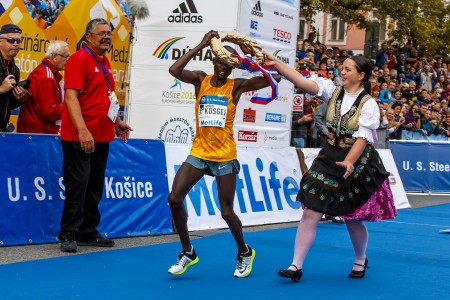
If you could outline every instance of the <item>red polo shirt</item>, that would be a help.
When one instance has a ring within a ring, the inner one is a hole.
[[[95,142],[109,142],[114,140],[114,123],[109,119],[107,115],[110,105],[107,82],[103,72],[98,62],[101,63],[107,71],[110,84],[109,90],[114,91],[114,79],[109,61],[105,56],[101,57],[97,55],[91,50],[97,61],[83,48],[72,55],[67,62],[65,68],[65,78],[64,89],[73,89],[81,91],[78,98],[82,114],[87,127],[93,137]],[[61,128],[61,139],[69,141],[79,141],[78,132],[72,122],[68,112],[66,104],[64,103]]]

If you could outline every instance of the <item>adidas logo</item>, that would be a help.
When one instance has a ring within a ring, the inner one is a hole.
[[[196,7],[193,1],[194,0],[187,0],[179,4],[179,7],[174,10],[173,11],[173,15],[168,16],[168,21],[171,23],[202,23],[203,21],[203,16],[199,15]]]
[[[251,14],[259,17],[263,17],[263,13],[262,13],[260,1],[258,0],[256,4],[254,6],[251,12]]]

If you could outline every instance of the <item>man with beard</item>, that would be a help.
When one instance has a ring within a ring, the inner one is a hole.
[[[190,241],[187,224],[187,215],[183,201],[189,190],[205,175],[216,176],[219,201],[222,217],[228,225],[237,245],[238,251],[236,269],[234,273],[234,277],[247,277],[251,272],[256,251],[245,243],[243,235],[241,222],[233,210],[233,203],[236,187],[236,175],[239,171],[240,167],[237,157],[236,145],[233,135],[233,124],[236,111],[236,107],[242,93],[259,89],[269,86],[269,81],[263,77],[254,77],[250,79],[232,79],[228,78],[234,69],[216,57],[213,60],[214,74],[207,74],[202,71],[192,71],[185,69],[190,60],[205,48],[209,46],[213,37],[220,38],[216,31],[210,30],[196,47],[179,58],[169,69],[169,73],[180,81],[195,85],[196,99],[196,132],[190,154],[177,172],[168,199],[173,219],[179,235],[183,251],[179,254],[177,262],[167,271],[172,275],[182,275],[188,267],[196,264],[199,260]],[[276,81],[281,80],[278,75]]]
[[[107,21],[103,19],[93,19],[87,24],[85,36],[86,43],[83,47],[70,57],[66,64],[65,73],[65,98],[62,115],[61,136],[61,141],[63,152],[63,175],[65,187],[65,200],[61,220],[61,229],[58,237],[61,242],[60,250],[64,252],[77,252],[77,245],[82,246],[113,247],[115,242],[105,238],[96,230],[101,218],[98,206],[101,199],[104,186],[105,172],[109,150],[109,142],[114,141],[114,129],[120,138],[124,141],[128,139],[131,128],[118,117],[119,104],[114,91],[114,79],[109,61],[105,55],[111,46],[111,30]]]

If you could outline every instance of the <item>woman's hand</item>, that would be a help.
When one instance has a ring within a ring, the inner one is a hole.
[[[346,171],[343,176],[344,179],[346,179],[353,173],[354,169],[354,167],[352,163],[348,161],[345,160],[341,162],[336,162],[336,165],[340,166],[346,169]]]

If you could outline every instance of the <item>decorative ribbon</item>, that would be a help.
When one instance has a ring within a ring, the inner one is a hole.
[[[234,54],[235,54],[241,63],[241,64],[248,72],[253,73],[261,72],[269,81],[272,90],[271,97],[265,97],[255,94],[249,101],[253,103],[265,105],[269,103],[273,100],[278,97],[278,82],[272,77],[271,73],[277,72],[275,69],[269,66],[262,66],[255,62],[250,55],[241,56],[236,50]]]

